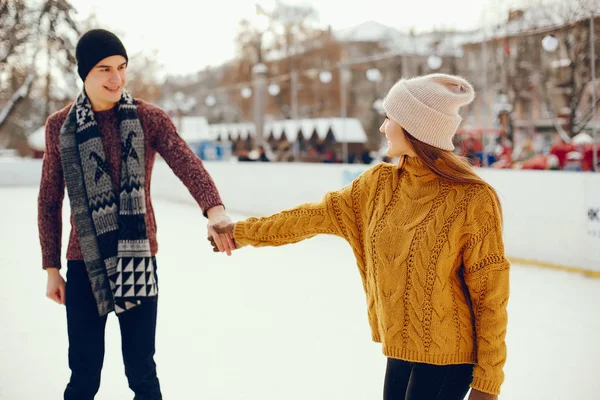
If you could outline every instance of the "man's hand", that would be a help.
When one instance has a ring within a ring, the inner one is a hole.
[[[235,227],[235,223],[231,222],[230,223],[218,225],[214,226],[214,231],[215,229],[216,233],[221,235],[224,234],[228,235],[233,236],[233,232]],[[209,236],[208,239],[212,246],[214,252],[220,252],[216,242],[213,237]],[[235,239],[233,239],[233,248],[237,250],[237,244],[235,243]]]
[[[62,276],[61,276],[58,268],[47,268],[46,270],[48,274],[47,285],[47,291],[46,296],[59,304],[65,305],[65,282]]]
[[[223,206],[211,207],[207,212],[208,220],[208,230],[209,240],[214,241],[215,244],[219,252],[225,252],[230,256],[232,251],[236,248],[233,238],[233,228],[228,226],[234,226],[233,222],[226,214]]]
[[[469,396],[468,400],[498,400],[498,396],[482,392],[475,389],[471,389],[471,392]]]

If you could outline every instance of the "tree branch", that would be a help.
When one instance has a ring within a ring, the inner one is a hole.
[[[11,57],[17,48],[24,43],[28,36],[26,23],[23,19],[23,13],[26,12],[22,3],[14,2],[14,13],[11,13],[11,8],[9,8],[9,2],[2,2],[0,10],[0,19],[1,23],[0,28],[4,35],[2,41],[2,43],[6,46],[4,54],[0,55],[0,65],[7,63],[9,57]],[[19,34],[23,32],[25,33],[23,35]]]
[[[11,97],[7,104],[0,111],[0,129],[8,119],[8,117],[13,110],[21,101],[27,97],[31,88],[33,81],[35,77],[35,73],[32,68],[25,80],[21,86]]]
[[[585,124],[590,121],[594,114],[594,108],[598,109],[597,108],[600,103],[600,99],[599,97],[596,101],[595,105],[591,106],[581,118],[578,124],[582,122],[580,121],[585,121]]]
[[[566,143],[570,143],[571,139],[567,132],[564,129],[558,121],[556,114],[553,109],[550,99],[550,95],[548,90],[547,85],[541,85],[543,89],[544,93],[544,101],[548,110],[551,115],[552,123],[560,137],[562,141]]]

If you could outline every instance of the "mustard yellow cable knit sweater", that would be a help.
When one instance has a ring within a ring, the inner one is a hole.
[[[509,263],[505,260],[499,211],[494,195],[483,185],[467,185],[453,184],[440,180],[416,158],[409,158],[402,168],[389,164],[379,164],[366,171],[351,184],[339,191],[328,193],[322,202],[303,205],[268,217],[248,219],[235,225],[234,236],[238,246],[278,246],[297,242],[321,234],[337,235],[348,241],[354,251],[367,299],[369,321],[374,341],[381,342],[385,356],[404,360],[441,365],[471,363],[475,365],[472,387],[491,394],[499,394],[504,377],[503,371],[506,355],[505,337],[507,322],[506,308],[509,295]]]

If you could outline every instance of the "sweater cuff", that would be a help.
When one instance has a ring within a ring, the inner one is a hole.
[[[42,260],[42,266],[44,270],[51,268],[61,269],[61,264],[60,257],[44,256]]]
[[[496,382],[482,379],[475,376],[471,384],[471,388],[478,390],[482,392],[494,395],[500,395],[500,389],[501,383]]]
[[[234,227],[233,236],[234,236],[234,240],[236,244],[236,247],[239,248],[243,247],[247,245],[246,241],[244,239],[244,222],[237,222]]]
[[[200,205],[203,210],[203,213],[204,217],[208,218],[208,210],[212,208],[217,206],[221,206],[225,207],[219,195],[214,196],[204,197]]]

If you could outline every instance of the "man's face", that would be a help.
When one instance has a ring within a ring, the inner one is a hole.
[[[126,82],[126,75],[127,61],[123,56],[115,55],[104,59],[94,66],[87,76],[84,83],[85,90],[95,109],[102,110],[110,109],[120,100],[122,92]]]

